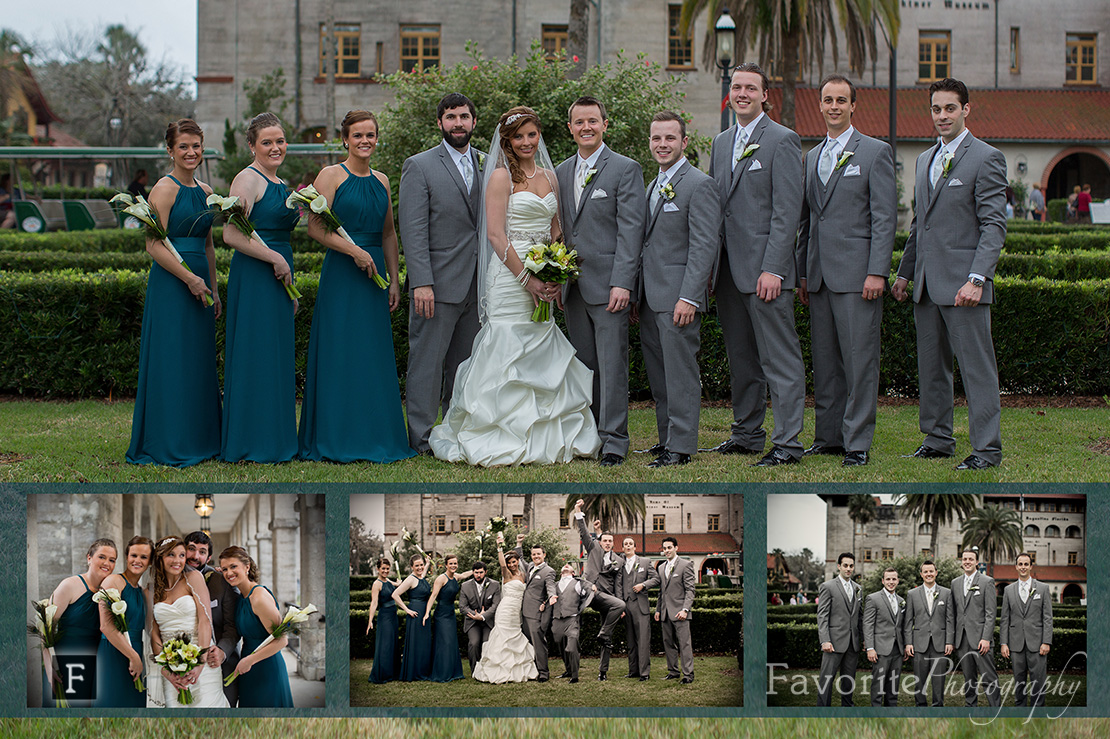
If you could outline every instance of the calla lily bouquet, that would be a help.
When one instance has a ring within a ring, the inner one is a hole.
[[[292,209],[299,209],[317,216],[328,231],[334,231],[351,244],[357,247],[358,246],[343,227],[342,223],[330,207],[326,198],[311,185],[298,190],[292,190],[286,201],[286,207]],[[389,285],[388,281],[382,277],[380,273],[375,272],[372,280],[382,289],[387,289]]]
[[[57,614],[58,607],[48,599],[37,601],[32,601],[32,606],[36,614],[34,622],[28,625],[28,633],[39,639],[44,655],[48,681],[51,685],[56,707],[67,708],[69,703],[65,700],[54,649],[60,640],[62,635]]]
[[[245,209],[238,196],[231,196],[225,197],[213,192],[205,201],[216,217],[233,226],[243,234],[268,248],[268,246],[258,233],[254,225],[250,220]],[[293,284],[283,285],[290,300],[300,299],[302,295]]]
[[[91,597],[93,601],[99,603],[109,611],[110,617],[115,628],[124,635],[128,635],[128,627],[126,615],[127,603],[122,600],[119,590],[113,588],[102,588]],[[141,674],[135,678],[134,683],[135,689],[141,692],[145,690]]]
[[[563,284],[577,279],[580,274],[580,261],[576,250],[570,250],[561,242],[544,241],[533,245],[526,254],[523,267],[544,282]],[[550,320],[551,314],[550,302],[540,301],[532,315],[532,322],[545,322]]]
[[[310,615],[318,611],[317,607],[310,603],[301,610],[291,604],[281,622],[274,626],[269,636],[264,640],[250,654],[254,654],[271,642],[286,635],[291,629],[296,633],[295,625],[306,622]],[[239,671],[235,671],[224,680],[224,686],[229,686],[239,675]]]
[[[188,271],[193,272],[171,242],[165,228],[160,224],[156,208],[142,196],[133,196],[128,192],[120,192],[108,201],[118,207],[122,205],[122,212],[135,218],[144,224],[144,230],[147,237],[152,240],[160,240],[178,263],[185,267]],[[204,301],[206,306],[212,306],[215,302],[210,294],[205,294]]]
[[[189,672],[200,664],[201,656],[208,650],[191,643],[191,636],[183,633],[164,643],[161,651],[153,657],[155,662],[171,672],[181,675]],[[178,703],[183,706],[191,705],[194,699],[191,690],[186,687],[178,690]]]

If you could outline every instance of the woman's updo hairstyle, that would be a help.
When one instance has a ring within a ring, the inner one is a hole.
[[[238,546],[231,546],[222,551],[218,558],[218,562],[227,559],[233,559],[238,561],[247,568],[247,578],[252,582],[258,583],[260,576],[257,565],[246,550]]]
[[[374,122],[376,132],[380,126],[374,114],[365,110],[351,110],[346,113],[341,123],[341,137],[344,141],[348,138],[351,127],[356,124],[368,120]]]
[[[101,538],[94,541],[88,550],[87,557],[90,558],[94,555],[99,548],[104,547],[109,547],[118,552],[118,550],[113,540],[108,538]]]
[[[166,129],[165,138],[167,148],[173,148],[179,135],[191,134],[200,137],[203,145],[203,132],[201,128],[193,119],[183,118],[169,124]]]
[[[146,545],[150,547],[152,559],[155,548],[154,543],[150,538],[143,536],[133,536],[128,542],[125,548],[125,557],[129,555],[130,547],[138,545]]]
[[[252,146],[256,144],[261,130],[270,127],[277,127],[281,128],[284,134],[284,128],[278,116],[270,112],[263,112],[251,119],[247,126],[246,135],[247,142]]]

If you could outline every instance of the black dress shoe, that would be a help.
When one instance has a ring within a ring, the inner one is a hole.
[[[650,677],[646,676],[640,676],[639,679],[639,681],[648,681]]]
[[[955,469],[960,470],[966,470],[971,469],[978,470],[987,469],[996,465],[977,455],[973,454],[967,457],[964,461],[957,465]]]
[[[951,458],[953,454],[940,451],[922,444],[912,455],[904,455],[904,458],[934,459],[939,458]]]
[[[757,455],[762,453],[762,448],[756,449],[745,447],[732,439],[728,439],[717,446],[709,449],[698,451],[703,451],[714,452],[722,454],[751,455]]]
[[[869,460],[869,455],[867,451],[850,451],[845,453],[844,458],[841,465],[847,467],[854,466],[864,466],[868,464]]]
[[[606,467],[618,466],[622,464],[625,458],[615,453],[605,453],[599,461],[599,466]]]
[[[637,678],[640,676],[635,674],[630,673],[623,676],[626,678]]]
[[[650,447],[641,449],[634,450],[634,453],[641,454],[648,454],[657,456],[666,451],[665,446],[660,443],[656,443]]]
[[[606,681],[608,680],[607,675],[605,672],[600,672],[598,677],[598,681]]]
[[[681,675],[674,675],[668,674],[662,678],[664,681],[680,679]]]
[[[558,679],[563,679],[571,677],[569,671],[565,671],[565,672],[557,676]]]
[[[822,455],[841,456],[846,454],[845,448],[841,446],[828,446],[815,443],[808,448],[803,453],[804,456]]]
[[[574,684],[579,682],[579,680],[577,677],[573,677],[568,681],[570,684]]]
[[[689,454],[682,454],[666,450],[646,466],[654,468],[678,465],[683,465],[689,463],[691,458]]]
[[[683,677],[680,684],[690,684],[693,682],[693,678],[691,678]]]
[[[776,446],[758,461],[751,465],[765,467],[782,465],[797,464],[799,460],[788,453],[784,448]]]
[[[537,678],[537,682],[542,683],[548,682],[549,678],[547,677],[541,676]]]

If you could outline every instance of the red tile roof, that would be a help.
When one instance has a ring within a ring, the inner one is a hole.
[[[663,532],[647,533],[647,542],[645,546],[639,533],[615,533],[616,550],[619,551],[621,541],[627,537],[631,537],[636,541],[636,551],[649,556],[653,556],[661,552],[663,537],[672,536],[678,541],[678,550],[680,555],[728,553],[738,553],[741,549],[739,544],[730,534],[723,532],[717,532],[697,534],[670,534]]]
[[[1087,582],[1087,571],[1085,567],[1073,566],[1046,566],[1034,565],[1032,572],[1033,577],[1039,580],[1047,582]],[[1017,579],[1016,567],[1010,565],[995,565],[993,571],[995,580],[1009,582]]]
[[[1091,144],[1110,144],[1110,90],[1051,89],[1047,90],[970,90],[971,113],[968,117],[968,127],[977,137],[989,141],[1039,141],[1057,143],[1082,141]],[[898,138],[908,140],[929,140],[937,138],[928,111],[928,90],[924,88],[898,89],[897,98]],[[886,88],[857,87],[857,110],[852,122],[861,133],[885,139],[889,131],[888,92]],[[818,106],[819,89],[799,86],[796,91],[796,130],[803,139],[820,139],[826,135],[826,128]],[[780,120],[782,88],[772,88],[768,100],[774,106],[770,117]]]

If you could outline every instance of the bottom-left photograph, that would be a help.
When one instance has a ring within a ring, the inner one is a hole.
[[[27,494],[28,707],[236,708],[296,708],[325,706],[325,515],[323,494],[229,494],[31,493]]]

